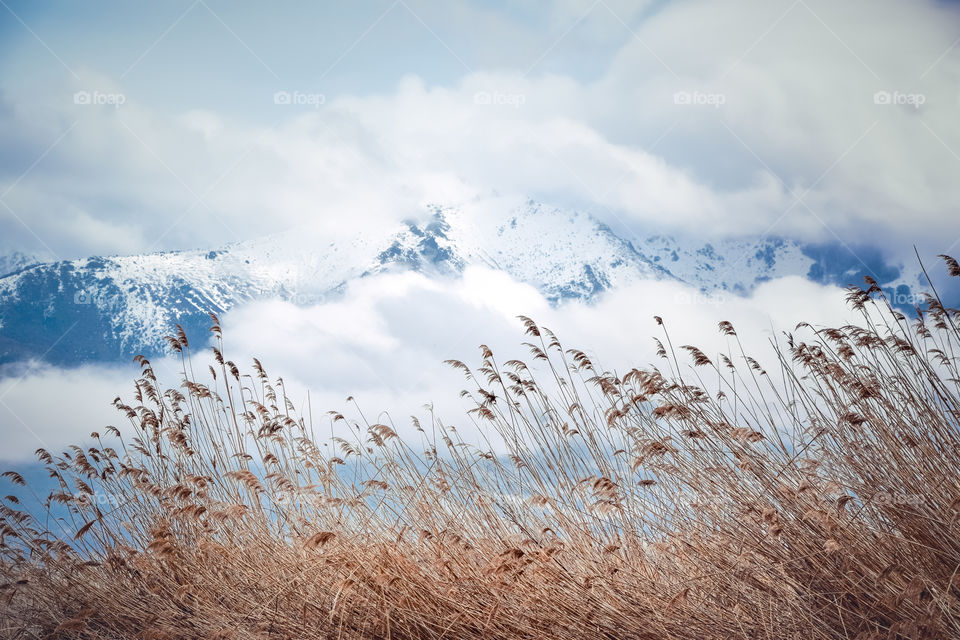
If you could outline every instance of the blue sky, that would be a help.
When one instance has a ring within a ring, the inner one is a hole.
[[[272,102],[266,100],[278,86],[294,86],[334,95],[346,93],[361,96],[392,91],[403,76],[414,73],[430,85],[450,85],[467,73],[480,69],[519,69],[540,73],[564,73],[581,80],[595,79],[618,48],[631,36],[628,27],[620,24],[620,32],[575,24],[591,5],[545,10],[530,2],[437,3],[385,0],[350,3],[289,2],[272,4],[190,0],[143,4],[119,1],[82,4],[70,1],[43,3],[10,0],[5,4],[34,31],[33,35],[8,12],[3,21],[4,78],[23,89],[59,82],[77,70],[92,69],[121,81],[130,96],[169,111],[197,108],[214,109],[248,118],[269,121]],[[599,7],[590,19],[610,28],[620,18]],[[635,20],[632,10],[625,17]]]
[[[774,233],[820,241],[872,241],[906,256],[914,242],[938,251],[952,250],[960,236],[952,205],[959,199],[960,133],[954,123],[960,104],[960,21],[956,3],[888,0],[836,3],[817,0],[639,2],[618,0],[459,2],[396,1],[255,3],[199,0],[154,3],[3,0],[0,10],[0,232],[0,248],[59,258],[213,246],[290,227],[308,226],[333,235],[352,225],[385,224],[422,213],[427,202],[454,204],[504,194],[589,210],[627,235],[663,230],[714,236]],[[276,92],[290,93],[293,104],[275,103]]]

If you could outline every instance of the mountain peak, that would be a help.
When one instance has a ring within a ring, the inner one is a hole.
[[[811,250],[797,242],[774,238],[750,238],[707,242],[675,239],[669,236],[634,234],[619,220],[615,229],[588,213],[561,209],[530,200],[516,207],[429,206],[425,218],[335,241],[299,230],[210,249],[43,263],[16,269],[0,278],[0,364],[39,356],[57,364],[126,359],[137,353],[154,355],[165,351],[164,337],[179,323],[190,333],[206,334],[209,312],[222,313],[252,300],[278,298],[300,305],[315,304],[337,294],[354,279],[389,271],[415,271],[431,277],[454,277],[471,265],[481,265],[507,272],[513,279],[533,286],[554,304],[566,299],[592,300],[607,290],[647,279],[676,279],[703,290],[748,293],[760,282],[785,275],[802,275],[826,281],[834,268],[849,270],[850,265],[823,249]]]

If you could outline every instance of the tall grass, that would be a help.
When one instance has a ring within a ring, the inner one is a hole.
[[[863,317],[857,325],[821,329],[802,324],[785,338],[769,371],[744,351],[733,325],[719,323],[731,349],[712,358],[693,346],[674,345],[665,325],[659,343],[663,367],[613,374],[576,349],[565,350],[550,331],[524,318],[531,360],[499,362],[485,346],[477,368],[450,361],[469,381],[470,418],[490,436],[490,448],[472,446],[438,418],[417,427],[420,440],[398,438],[395,425],[328,416],[299,415],[280,380],[269,377],[257,360],[248,376],[224,356],[219,323],[213,317],[213,366],[199,376],[182,330],[169,341],[183,363],[181,384],[165,389],[143,357],[131,404],[115,401],[133,436],[111,427],[90,448],[37,454],[60,488],[45,499],[45,517],[8,496],[1,512],[3,638],[473,638],[960,638],[960,388],[958,315],[932,294],[913,320],[891,308],[876,282],[864,289],[851,288],[848,301]]]

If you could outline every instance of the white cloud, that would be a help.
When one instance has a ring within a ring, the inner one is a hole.
[[[780,231],[820,232],[825,221],[845,240],[864,235],[887,240],[891,231],[908,232],[911,239],[927,240],[945,232],[952,242],[960,232],[949,211],[949,201],[958,197],[956,180],[960,134],[955,126],[960,75],[955,39],[956,7],[934,2],[785,2],[671,3],[643,25],[639,37],[622,49],[599,87],[619,108],[601,109],[606,121],[592,120],[604,134],[615,139],[648,140],[670,129],[669,140],[659,146],[668,160],[696,168],[692,174],[721,188],[753,182],[752,172],[774,172],[798,195],[803,194],[813,213],[800,203],[776,229]],[[794,199],[786,196],[729,222],[737,228],[764,230]],[[671,98],[676,91],[719,93],[726,99],[722,108],[676,108]],[[904,104],[875,104],[877,91],[899,96]],[[908,104],[912,94],[924,102],[917,108]]]
[[[410,74],[388,92],[331,93],[317,109],[272,104],[272,91],[297,88],[290,81],[263,90],[266,120],[250,122],[226,94],[220,104],[169,112],[155,94],[141,93],[99,70],[78,69],[78,80],[4,84],[0,104],[0,193],[15,215],[0,207],[4,243],[20,248],[48,244],[61,254],[130,253],[163,248],[209,247],[308,223],[322,240],[420,214],[427,202],[454,203],[490,196],[534,196],[559,205],[590,208],[620,231],[666,228],[713,236],[771,232],[818,238],[881,242],[896,253],[916,242],[944,251],[960,233],[954,206],[959,199],[960,130],[954,125],[960,102],[960,48],[953,47],[957,9],[944,3],[887,0],[645,3],[568,0],[551,5],[548,34],[527,42],[530,29],[484,8],[436,9],[465,35],[462,42],[442,33],[454,47],[472,47],[483,64],[441,85]],[[712,329],[721,318],[735,322],[752,351],[765,351],[771,325],[788,330],[799,320],[837,324],[843,317],[840,291],[793,279],[764,284],[748,299],[709,300],[672,282],[650,282],[607,294],[595,307],[573,302],[551,309],[539,293],[496,272],[472,269],[457,281],[431,281],[412,273],[357,280],[342,299],[308,309],[270,301],[236,309],[225,318],[228,346],[242,362],[255,355],[301,390],[314,389],[314,406],[341,408],[346,394],[403,416],[432,400],[456,420],[463,416],[455,395],[462,382],[438,363],[449,356],[469,361],[480,341],[520,356],[519,312],[556,329],[567,343],[588,347],[611,368],[652,362],[653,313],[663,315],[677,344],[696,341],[710,355],[725,343]],[[116,417],[107,402],[128,387],[135,370],[87,367],[69,372],[46,368],[0,384],[12,456],[40,447],[20,421],[30,424],[43,441],[65,443]],[[599,41],[620,43],[620,49],[599,73],[559,70],[552,57],[568,61]],[[74,103],[78,90],[125,97],[119,106]],[[410,3],[431,24],[430,6]],[[539,6],[518,0],[510,5],[536,12]],[[63,404],[45,401],[49,393],[63,394]],[[169,82],[155,91],[177,91]]]
[[[675,345],[692,343],[716,360],[717,353],[730,350],[730,339],[720,335],[716,325],[722,320],[732,321],[747,351],[774,370],[776,365],[769,341],[803,320],[817,326],[839,326],[855,319],[844,304],[844,291],[793,277],[762,283],[750,298],[706,296],[694,289],[669,281],[647,281],[606,293],[594,306],[573,300],[554,309],[531,287],[514,281],[501,272],[473,266],[459,279],[435,280],[411,274],[377,276],[349,286],[342,300],[308,308],[276,303],[254,303],[224,316],[224,327],[230,357],[241,363],[258,356],[272,376],[281,375],[292,395],[302,400],[309,388],[315,417],[326,409],[349,410],[344,398],[352,395],[369,417],[388,410],[405,435],[413,435],[407,416],[413,413],[424,417],[423,405],[431,402],[442,419],[467,435],[472,431],[458,395],[468,385],[459,373],[440,364],[445,359],[460,359],[472,367],[479,362],[479,344],[489,344],[500,364],[514,357],[530,361],[519,315],[527,315],[555,332],[566,347],[582,348],[607,369],[622,372],[633,367],[664,366],[655,354],[654,336],[663,337],[652,316],[661,315]]]
[[[120,107],[73,104],[73,91],[124,92],[120,83],[88,70],[68,86],[50,87],[44,95],[4,92],[13,108],[0,125],[16,144],[23,169],[74,122],[78,123],[4,199],[39,237],[65,255],[214,245],[307,223],[330,235],[417,215],[428,202],[456,203],[492,193],[537,197],[559,205],[593,208],[595,214],[639,232],[663,227],[714,235],[774,232],[823,239],[900,240],[937,245],[960,234],[951,206],[960,196],[954,176],[960,152],[960,133],[954,125],[960,84],[960,49],[951,49],[953,8],[931,2],[767,3],[760,7],[745,1],[719,4],[703,1],[645,7],[596,6],[568,37],[576,39],[598,30],[625,43],[597,80],[527,70],[519,63],[465,73],[458,81],[437,86],[410,75],[391,92],[372,95],[328,95],[318,109],[270,103],[267,126],[234,117],[230,104],[169,114],[144,96],[129,94]],[[877,90],[896,96],[923,95],[923,105],[874,104]],[[552,19],[564,24],[587,6],[578,1],[557,4]],[[37,241],[2,209],[1,223],[27,245]],[[719,106],[674,103],[677,94],[724,98]]]
[[[369,421],[386,419],[380,412],[388,412],[403,435],[414,436],[408,415],[428,416],[425,405],[432,404],[439,417],[469,438],[477,436],[458,393],[469,385],[459,373],[442,364],[445,359],[459,359],[474,367],[479,361],[479,344],[490,345],[499,363],[514,358],[529,360],[522,324],[515,316],[527,315],[557,333],[565,347],[583,348],[597,364],[622,372],[634,367],[665,366],[656,356],[653,336],[662,336],[652,316],[661,315],[675,345],[693,343],[713,359],[731,343],[715,329],[720,319],[732,321],[747,351],[774,371],[775,363],[768,341],[793,328],[800,319],[816,325],[840,326],[854,319],[843,303],[844,291],[794,277],[763,283],[750,298],[705,296],[694,289],[673,282],[647,281],[605,294],[595,306],[571,301],[554,309],[530,286],[514,281],[501,272],[473,266],[462,278],[435,280],[411,273],[381,275],[352,282],[341,299],[310,307],[299,307],[283,302],[255,302],[224,315],[225,356],[247,370],[254,356],[261,360],[271,378],[282,377],[289,395],[299,410],[306,412],[308,395],[318,429],[326,426],[326,410],[336,410],[357,418],[354,406],[345,399],[353,395]],[[85,367],[67,371],[44,367],[20,379],[0,380],[0,414],[10,437],[3,457],[24,458],[40,445],[56,450],[110,424],[123,427],[125,420],[108,405],[118,394],[128,401],[135,367]],[[172,360],[153,362],[162,384],[179,385],[178,363]],[[209,351],[193,354],[195,371],[205,372]]]
[[[4,441],[0,459],[14,461],[32,458],[35,450],[43,447],[56,454],[66,445],[87,441],[92,431],[104,433],[103,426],[110,424],[122,427],[125,419],[110,404],[117,395],[129,396],[136,369],[131,367],[86,366],[68,370],[42,365],[29,368],[22,376],[0,378],[0,420]]]

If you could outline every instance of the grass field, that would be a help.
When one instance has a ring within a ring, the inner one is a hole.
[[[478,367],[450,361],[467,379],[470,419],[489,434],[489,447],[467,444],[438,418],[417,427],[419,440],[397,437],[397,426],[328,415],[298,415],[281,382],[255,361],[249,377],[225,356],[217,319],[209,371],[181,332],[169,341],[183,361],[183,381],[165,388],[145,358],[132,400],[114,402],[130,428],[94,434],[94,447],[37,453],[60,488],[48,497],[6,497],[2,508],[1,597],[5,638],[733,638],[960,638],[960,352],[959,311],[945,309],[933,290],[918,318],[908,318],[889,306],[880,288],[868,281],[868,289],[850,289],[849,304],[862,315],[857,325],[829,328],[802,325],[784,337],[775,362],[759,363],[741,349],[735,326],[721,322],[730,350],[709,356],[693,346],[675,344],[663,325],[660,368],[612,373],[526,318],[530,362],[500,361],[484,346]],[[36,499],[64,519],[37,515]],[[947,258],[951,275],[960,276],[960,264]]]

